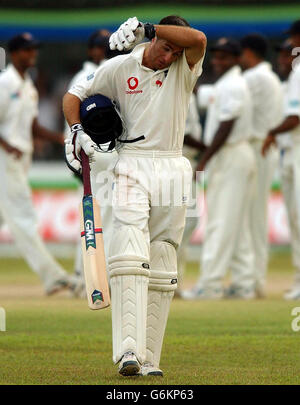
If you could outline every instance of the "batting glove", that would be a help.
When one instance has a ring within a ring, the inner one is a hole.
[[[110,36],[109,43],[111,50],[117,50],[121,51],[125,50],[129,50],[136,46],[138,43],[142,42],[145,37],[150,40],[155,37],[155,28],[153,24],[139,22],[136,17],[132,17],[122,24],[117,31]]]
[[[77,174],[81,174],[82,169],[81,164],[80,152],[82,148],[88,157],[89,155],[90,162],[93,161],[93,156],[95,149],[96,145],[88,135],[84,132],[81,124],[75,124],[71,126],[71,137],[65,140],[65,158],[67,165],[71,170]]]

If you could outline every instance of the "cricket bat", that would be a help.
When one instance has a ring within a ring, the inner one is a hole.
[[[88,304],[89,308],[95,310],[105,308],[110,305],[110,299],[106,268],[102,228],[100,208],[95,198],[93,197],[91,188],[89,158],[82,149],[81,153],[84,194],[80,207],[80,224],[81,238],[83,258],[85,281]]]

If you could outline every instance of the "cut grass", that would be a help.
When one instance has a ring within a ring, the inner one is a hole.
[[[0,384],[112,384],[116,385],[129,384],[164,384],[300,384],[299,345],[299,334],[291,330],[291,310],[300,303],[283,301],[282,297],[283,290],[270,291],[269,299],[247,302],[243,301],[191,302],[175,299],[172,304],[162,353],[161,366],[164,372],[164,378],[123,377],[118,375],[116,368],[112,363],[111,325],[110,310],[90,311],[84,300],[72,299],[65,295],[50,297],[22,295],[22,285],[24,290],[32,285],[39,291],[38,281],[21,260],[1,259],[0,284],[0,292],[17,284],[16,294],[0,294],[0,306],[5,307],[7,320],[7,332],[0,332]],[[282,281],[281,285],[291,281],[292,270],[288,252],[279,251],[271,254],[269,282],[272,286],[273,280]],[[197,274],[197,263],[188,266],[187,280],[194,281]],[[73,265],[69,260],[61,262],[70,270]]]

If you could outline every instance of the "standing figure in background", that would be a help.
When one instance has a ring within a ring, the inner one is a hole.
[[[292,137],[290,133],[284,133],[277,136],[276,141],[280,151],[280,161],[281,187],[287,211],[290,232],[293,263],[295,270],[294,284],[284,296],[286,300],[300,299],[300,232],[297,208],[297,204],[295,182],[295,175],[293,162],[294,158],[294,153]],[[292,71],[292,63],[294,58],[292,54],[293,47],[291,41],[288,39],[275,48],[278,52],[278,56],[277,60],[279,73],[280,73],[283,79],[287,79]],[[285,111],[288,98],[287,87],[287,81],[282,81],[283,95],[283,111]]]
[[[222,38],[211,48],[212,54],[211,64],[218,77],[210,96],[204,134],[204,141],[207,147],[201,158],[197,167],[197,171],[203,171],[209,161],[208,182],[206,195],[207,207],[207,223],[202,252],[202,273],[196,285],[189,291],[184,291],[183,298],[188,299],[219,299],[224,296],[223,281],[227,271],[230,267],[232,271],[232,284],[228,291],[234,291],[231,297],[246,299],[254,298],[253,251],[252,253],[249,225],[249,202],[253,191],[256,171],[255,166],[254,155],[248,141],[251,133],[251,104],[249,90],[238,65],[241,48],[238,42],[229,38]]]
[[[205,150],[205,146],[201,140],[201,127],[199,119],[199,115],[197,105],[197,99],[194,93],[192,93],[186,122],[183,151],[183,155],[190,161],[193,171],[196,169],[198,153]],[[198,216],[196,216],[197,200],[197,192],[196,192],[195,199],[192,206],[189,207],[194,214],[194,216],[187,216],[182,241],[178,249],[177,254],[178,280],[178,286],[174,296],[181,296],[183,281],[187,259],[186,251],[193,232],[197,226],[198,220]],[[192,189],[196,191],[196,183],[194,179]]]
[[[293,219],[297,224],[297,225],[300,230],[300,70],[299,57],[295,57],[291,64],[291,70],[287,80],[286,93],[286,101],[284,113],[284,118],[278,126],[269,131],[262,148],[262,153],[266,156],[271,146],[276,143],[276,140],[279,135],[285,136],[289,135],[291,137],[293,150],[292,159],[294,182],[294,193],[296,200],[297,217]],[[300,47],[300,20],[296,20],[291,26],[288,32],[289,34],[292,48],[296,47]],[[300,295],[300,283],[297,275],[295,281],[295,282],[286,298],[293,299],[297,299]]]
[[[41,126],[38,122],[38,93],[27,71],[36,64],[39,42],[34,39],[30,33],[23,33],[12,38],[8,43],[8,49],[11,61],[6,70],[0,74],[0,156],[1,188],[0,207],[1,217],[7,223],[19,250],[30,267],[39,277],[43,284],[46,294],[50,295],[66,287],[76,288],[77,284],[54,259],[47,250],[38,232],[36,217],[31,197],[31,192],[28,182],[28,171],[30,167],[33,148],[33,136],[59,143],[64,144],[63,134],[51,131]]]
[[[113,151],[110,153],[95,153],[94,160],[91,164],[91,184],[94,196],[97,198],[101,209],[103,230],[104,245],[106,257],[108,257],[109,242],[112,229],[112,209],[111,202],[103,199],[101,193],[101,186],[108,186],[104,181],[108,176],[112,176],[112,171],[108,169],[113,167],[117,159],[117,152]],[[83,68],[74,76],[69,85],[69,89],[77,83],[93,74],[98,67],[108,59],[108,57],[113,55],[109,48],[109,37],[111,33],[106,30],[102,29],[93,33],[88,40],[88,60],[83,63]],[[74,265],[74,274],[84,283],[83,265],[80,233],[78,229],[78,240],[76,249],[76,253]],[[85,287],[82,291],[76,290],[74,294],[85,298]],[[65,133],[65,138],[69,137],[69,127],[66,122]],[[83,188],[80,186],[78,192],[80,200],[82,198]],[[97,174],[99,176],[97,182]]]
[[[265,297],[265,287],[268,262],[268,200],[275,169],[278,159],[278,152],[274,149],[264,158],[261,154],[261,149],[264,139],[271,128],[278,124],[281,116],[282,106],[282,91],[280,81],[277,75],[272,71],[272,67],[265,59],[267,52],[267,43],[265,38],[258,34],[250,34],[241,39],[242,52],[240,60],[240,64],[245,71],[243,75],[246,80],[250,92],[252,104],[252,131],[250,139],[250,143],[255,155],[257,171],[257,178],[254,195],[251,201],[250,216],[250,228],[255,259],[254,260],[255,286],[256,296],[260,298]]]

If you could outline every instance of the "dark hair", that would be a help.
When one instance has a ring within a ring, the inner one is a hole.
[[[159,23],[159,25],[172,25],[181,26],[190,27],[190,24],[183,18],[179,16],[174,15],[170,15],[163,18]]]
[[[244,49],[249,49],[253,51],[258,57],[265,58],[267,53],[268,45],[267,41],[265,37],[259,34],[254,33],[252,34],[247,35],[241,39],[241,47]]]

